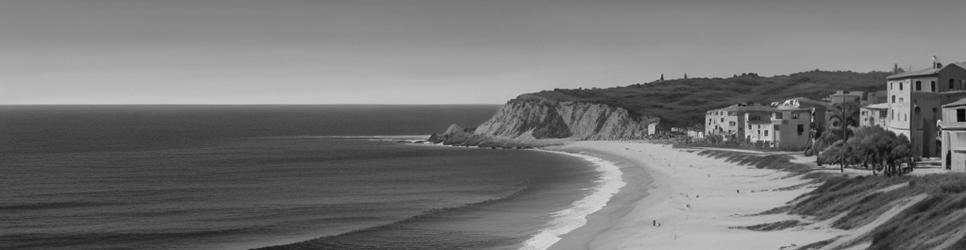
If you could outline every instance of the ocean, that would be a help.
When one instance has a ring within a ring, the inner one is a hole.
[[[247,249],[269,247],[275,249],[493,249],[544,248],[555,241],[555,236],[581,226],[584,217],[607,202],[606,188],[616,187],[601,178],[614,179],[614,169],[594,158],[535,150],[496,150],[413,143],[454,123],[471,126],[485,121],[500,107],[495,105],[405,106],[381,105],[278,105],[218,106],[164,105],[160,106],[0,106],[0,249]]]

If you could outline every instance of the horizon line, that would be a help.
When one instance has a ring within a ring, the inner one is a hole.
[[[402,104],[380,103],[373,103],[369,104],[361,103],[346,103],[342,104],[336,103],[315,103],[293,104],[263,103],[242,104],[234,103],[204,103],[196,104],[190,103],[168,104],[134,103],[118,103],[114,104],[110,103],[98,104],[60,104],[54,103],[52,104],[0,104],[0,106],[136,106],[134,105],[143,106],[316,106],[321,105],[344,106],[441,106],[445,105],[449,106],[460,105],[471,106],[494,105],[503,105],[503,103],[489,103],[467,104],[449,104],[445,103],[431,104]]]

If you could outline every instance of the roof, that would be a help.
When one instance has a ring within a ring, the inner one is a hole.
[[[886,79],[896,79],[912,77],[917,76],[924,76],[936,74],[937,72],[941,70],[941,68],[928,68],[930,69],[925,69],[913,71],[904,72],[892,75],[887,76]]]
[[[795,98],[788,99],[790,100],[796,100],[800,102],[804,102],[809,103],[821,105],[828,105],[828,103],[821,101],[816,100],[805,97],[799,97]]]
[[[796,98],[792,98],[785,101],[781,102],[777,105],[779,109],[784,109],[805,108],[804,106],[808,107],[808,105],[802,105],[805,104],[809,104],[813,106],[820,106],[825,107],[829,105],[829,103],[815,100],[803,97],[798,97]]]
[[[966,69],[966,63],[951,63],[944,66],[940,68],[932,68],[913,71],[904,72],[892,75],[886,77],[886,79],[897,79],[913,77],[918,76],[924,76],[933,75],[946,68],[947,67],[954,65],[962,69]]]
[[[708,110],[711,111],[772,111],[775,109],[773,108],[768,106],[756,105],[744,105],[734,104],[723,108]]]
[[[766,112],[770,112],[775,110],[775,108],[768,106],[763,106],[757,105],[755,106],[749,106],[739,107],[738,110],[739,111],[754,112],[759,111]]]
[[[862,108],[873,109],[887,109],[889,108],[889,104],[887,103],[879,103],[875,104],[870,104]]]
[[[950,107],[962,106],[966,105],[966,98],[963,98],[948,104],[942,105],[943,108]]]
[[[847,91],[839,90],[834,93],[829,95],[830,96],[854,96],[859,97],[861,98],[865,93],[866,92],[860,91]]]

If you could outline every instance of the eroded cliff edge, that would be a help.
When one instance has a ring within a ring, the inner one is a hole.
[[[623,108],[598,103],[571,101],[559,101],[531,94],[525,94],[509,101],[490,119],[475,128],[464,128],[455,124],[441,134],[434,134],[429,141],[451,145],[470,145],[492,147],[526,147],[538,139],[568,138],[582,140],[636,139],[645,137],[648,133],[649,125],[659,123],[658,118],[634,114]]]

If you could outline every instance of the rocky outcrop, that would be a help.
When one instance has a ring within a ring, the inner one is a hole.
[[[539,145],[542,145],[546,143],[535,143],[530,140],[519,140],[511,138],[499,137],[473,133],[475,129],[471,128],[463,128],[456,124],[452,124],[445,132],[438,134],[432,134],[427,141],[434,143],[441,143],[445,145],[470,146],[475,146],[497,148],[528,148]]]
[[[564,101],[556,101],[533,95],[523,95],[506,103],[494,116],[474,129],[467,129],[454,125],[441,134],[434,134],[430,141],[459,145],[505,145],[511,142],[531,142],[535,139],[566,138],[589,140],[604,139],[625,139],[644,138],[648,133],[648,125],[657,123],[660,119],[635,115],[625,109],[599,103]]]
[[[482,124],[475,130],[476,134],[514,138],[523,137],[540,139],[549,138],[606,139],[621,139],[642,138],[648,134],[648,124],[657,123],[660,119],[633,115],[626,109],[598,103],[578,102],[567,101],[557,102],[540,97],[524,95],[510,101],[503,107],[489,120]]]

